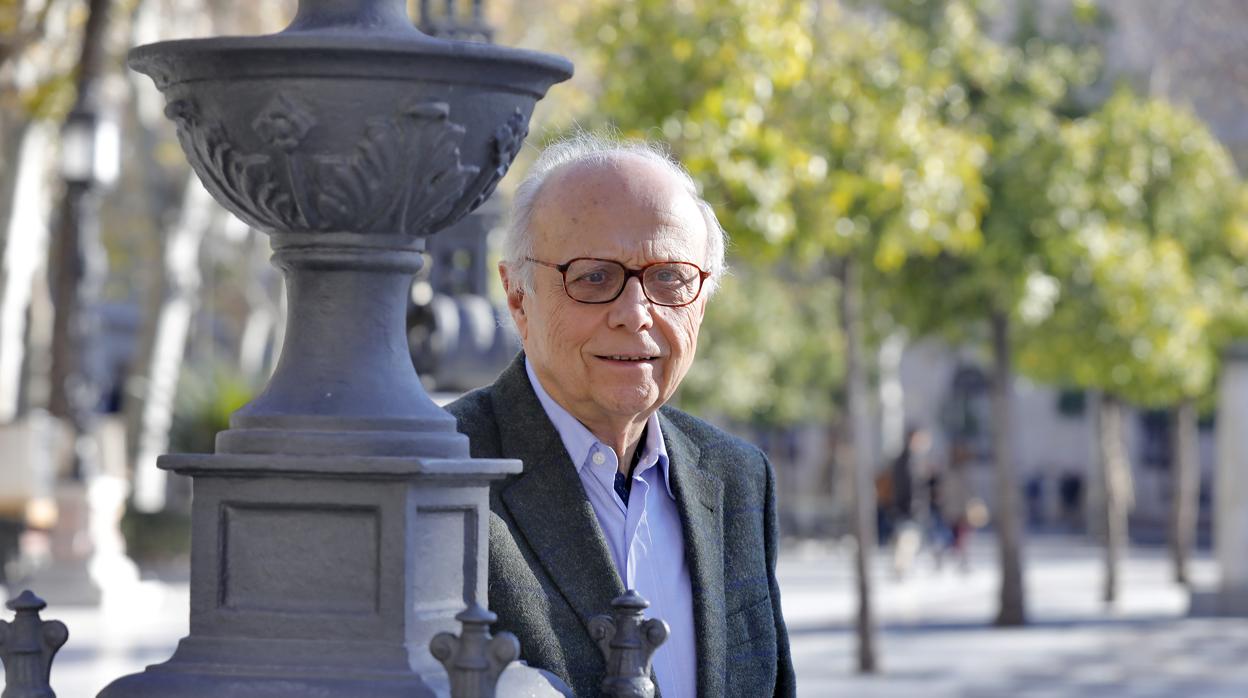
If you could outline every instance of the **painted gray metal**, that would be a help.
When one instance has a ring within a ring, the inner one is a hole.
[[[272,237],[274,264],[286,274],[290,315],[281,359],[265,390],[231,418],[230,429],[218,435],[214,455],[164,455],[159,466],[194,478],[190,631],[169,661],[112,683],[100,697],[369,697],[449,695],[448,676],[427,649],[434,635],[457,629],[455,613],[486,598],[489,481],[521,470],[519,461],[472,459],[454,420],[428,398],[412,366],[403,325],[411,277],[420,268],[424,239],[463,217],[488,197],[522,145],[533,106],[551,85],[571,76],[571,64],[555,56],[429,37],[412,27],[403,0],[303,0],[290,27],[277,35],[168,42],[135,48],[130,67],[151,76],[168,100],[167,111],[194,171],[220,204]],[[513,667],[531,675],[534,696],[555,691],[535,670]]]
[[[5,690],[0,694],[0,698],[56,698],[49,682],[51,665],[57,651],[66,643],[69,634],[65,625],[59,621],[45,621],[40,619],[40,612],[46,607],[46,603],[27,589],[17,597],[6,603],[7,608],[16,612],[14,622],[0,621],[0,660],[3,664],[5,673]]]
[[[667,640],[669,628],[665,621],[657,618],[645,619],[642,612],[650,605],[638,592],[630,589],[612,601],[612,614],[593,617],[589,625],[590,631],[606,659],[607,671],[601,687],[603,695],[612,698],[654,698],[655,688],[651,675],[651,662],[654,652]]]
[[[455,617],[462,624],[462,632],[458,635],[447,632],[440,633],[431,640],[430,647],[431,653],[444,667],[449,677],[452,698],[494,698],[499,676],[508,665],[519,657],[520,649],[519,642],[513,634],[504,632],[492,638],[488,630],[489,625],[497,621],[497,616],[478,604],[474,603]]]

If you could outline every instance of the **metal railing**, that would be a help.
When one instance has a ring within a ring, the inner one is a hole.
[[[590,622],[590,632],[602,651],[608,669],[601,685],[602,695],[608,698],[654,698],[655,688],[651,674],[651,661],[655,651],[668,638],[669,628],[661,619],[643,617],[649,603],[633,589],[613,600],[611,613],[594,617]],[[493,637],[488,630],[498,617],[474,602],[455,617],[461,624],[461,634],[442,632],[430,641],[430,652],[446,669],[451,698],[493,698],[497,695],[500,677],[520,655],[520,645],[514,634],[503,632]],[[53,658],[70,637],[66,624],[56,620],[42,620],[40,614],[48,605],[29,589],[5,604],[16,615],[12,622],[0,620],[0,661],[3,665],[5,680],[0,698],[56,698],[50,680]],[[510,687],[523,695],[533,695],[527,685]],[[556,690],[572,695],[566,688],[550,682]]]

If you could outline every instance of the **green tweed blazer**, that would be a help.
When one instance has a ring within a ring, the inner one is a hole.
[[[612,599],[625,591],[577,471],[531,387],[521,353],[492,385],[467,394],[447,407],[470,440],[473,457],[521,459],[525,471],[493,484],[490,494],[488,605],[500,617],[493,630],[513,632],[520,640],[523,661],[558,675],[582,698],[598,696],[606,665],[587,628],[591,617],[609,612]],[[670,461],[671,482],[682,520],[693,591],[698,693],[702,698],[794,696],[795,681],[775,573],[778,540],[774,474],[766,457],[755,447],[685,413],[664,406],[659,418]]]

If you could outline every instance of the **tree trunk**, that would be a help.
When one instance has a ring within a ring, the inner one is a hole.
[[[99,389],[96,377],[88,375],[85,353],[89,345],[90,321],[89,304],[97,299],[104,279],[107,259],[99,240],[98,199],[92,172],[82,181],[65,180],[49,257],[49,274],[52,300],[55,308],[48,407],[52,414],[67,421],[73,427],[75,438],[89,431],[88,423],[97,408]],[[104,65],[110,0],[90,0],[77,68],[75,102],[66,123],[77,114],[95,114],[98,107],[97,85]],[[82,476],[79,459],[74,459],[75,476]]]
[[[0,260],[5,257],[12,227],[10,224],[13,216],[15,197],[23,168],[22,154],[25,137],[31,122],[17,110],[0,105]],[[0,266],[0,302],[3,302],[8,271],[4,266]]]
[[[1187,564],[1195,536],[1199,506],[1199,488],[1200,478],[1197,416],[1194,400],[1186,399],[1174,409],[1172,427],[1173,431],[1171,464],[1172,484],[1170,547],[1173,563],[1174,579],[1177,584],[1187,585],[1189,581]]]
[[[139,510],[153,512],[162,509],[165,503],[165,473],[156,467],[156,458],[167,450],[177,386],[193,312],[198,303],[198,292],[200,283],[199,256],[202,241],[218,209],[207,191],[190,174],[179,220],[165,235],[163,267],[164,287],[160,289],[162,300],[156,319],[145,377],[134,474],[134,503]]]
[[[1122,402],[1115,396],[1106,394],[1101,397],[1098,423],[1104,515],[1105,565],[1104,585],[1102,599],[1107,604],[1116,603],[1119,587],[1119,564],[1125,552],[1128,534],[1127,517],[1132,505],[1132,482],[1129,462],[1125,451]]]
[[[872,603],[872,584],[871,561],[877,546],[876,533],[874,471],[870,447],[870,427],[867,400],[867,380],[864,362],[860,292],[858,274],[854,261],[846,257],[841,268],[842,328],[846,351],[848,447],[852,457],[854,526],[857,542],[855,565],[858,597],[857,633],[858,641],[857,656],[859,673],[875,673],[878,669],[876,650],[876,631]]]
[[[23,398],[25,389],[23,369],[27,359],[27,347],[30,331],[29,315],[37,277],[46,265],[50,230],[40,202],[46,201],[44,160],[46,156],[47,129],[31,125],[19,133],[5,134],[5,138],[15,138],[15,143],[5,143],[4,187],[13,186],[7,206],[0,213],[0,230],[7,233],[3,248],[3,269],[0,282],[0,422],[12,421],[24,412]]]
[[[997,508],[996,517],[1001,569],[1000,604],[995,623],[1000,626],[1019,626],[1026,622],[1024,586],[1021,556],[1022,535],[1018,501],[1018,485],[1012,457],[1012,427],[1011,414],[1013,378],[1012,374],[1009,317],[1000,311],[993,313],[991,321],[994,367],[993,372],[991,402],[994,416],[993,431],[993,449],[997,486]]]

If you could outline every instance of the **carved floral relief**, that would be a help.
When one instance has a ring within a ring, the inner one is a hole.
[[[339,231],[424,236],[450,224],[483,202],[504,176],[527,135],[527,120],[519,108],[495,131],[490,145],[491,169],[463,164],[460,151],[467,129],[452,120],[447,102],[418,98],[403,105],[394,114],[366,119],[360,138],[348,153],[312,152],[309,146],[318,122],[313,110],[293,95],[279,91],[247,124],[265,147],[259,152],[241,152],[222,123],[205,118],[193,98],[175,99],[167,105],[166,114],[175,122],[180,142],[206,187],[222,204],[253,225],[266,230],[284,232]],[[476,187],[480,187],[469,206],[461,205]]]

